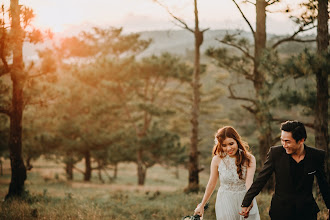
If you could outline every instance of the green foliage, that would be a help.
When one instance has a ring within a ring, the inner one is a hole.
[[[43,34],[40,30],[36,29],[33,29],[30,33],[29,32],[27,37],[29,42],[33,44],[35,44],[43,42],[44,38]]]
[[[88,44],[81,40],[77,37],[69,37],[71,38],[66,38],[62,40],[61,45],[60,51],[62,55],[64,58],[77,57],[81,57],[92,56],[96,55],[97,51],[92,45],[88,45]]]
[[[318,11],[317,10],[318,6],[317,5],[317,1],[313,0],[308,0],[299,4],[302,10],[302,13],[298,16],[290,16],[291,20],[301,27],[315,27],[315,23],[317,19],[316,19]]]
[[[315,98],[316,96],[315,86],[312,85],[314,84],[308,84],[306,83],[304,87],[301,89],[296,88],[295,90],[292,90],[290,85],[286,85],[286,88],[282,90],[278,98],[281,103],[282,103],[284,104],[282,105],[288,109],[290,109],[299,105],[304,107],[303,111],[302,113],[307,116],[309,116],[313,115],[314,111],[314,107],[316,102]],[[302,80],[297,81],[301,83]]]
[[[205,53],[215,61],[216,61],[216,65],[227,70],[230,74],[236,74],[241,75],[247,79],[248,80],[252,80],[253,78],[251,74],[253,70],[253,59],[251,59],[251,57],[244,55],[239,55],[238,56],[237,51],[223,47],[218,47],[220,48],[208,48]]]
[[[313,52],[307,49],[306,48],[303,52],[291,57],[285,64],[286,69],[294,78],[298,78],[310,75],[315,73],[319,71],[326,71],[330,66],[329,62],[330,58],[330,51],[326,52],[320,56]]]
[[[5,113],[7,116],[12,117],[12,110],[16,108],[20,108],[17,103],[23,103],[23,111],[26,111],[30,105],[43,105],[42,97],[40,89],[45,91],[45,89],[50,84],[45,83],[44,78],[38,80],[37,78],[46,73],[49,73],[49,69],[43,70],[40,73],[39,64],[35,65],[34,62],[22,64],[25,69],[18,68],[21,73],[14,73],[10,70],[15,62],[11,64],[14,51],[13,44],[18,41],[36,44],[44,41],[45,36],[41,31],[32,27],[32,22],[35,15],[32,9],[25,6],[20,5],[20,22],[22,34],[16,35],[17,33],[8,28],[12,18],[10,12],[3,4],[2,6],[0,35],[1,39],[1,56],[2,62],[1,66],[0,93],[0,105],[1,113]],[[30,159],[33,157],[34,159],[44,152],[41,145],[37,144],[39,143],[38,139],[42,139],[42,135],[34,125],[25,126],[23,117],[23,145],[23,155]],[[16,125],[10,124],[12,120],[3,119],[3,115],[1,115],[0,129],[1,131],[1,147],[0,151],[3,156],[3,150],[8,150],[8,144],[7,142],[12,135],[10,134],[9,127],[15,127]],[[12,95],[13,87],[17,86],[18,82],[25,85],[23,93],[24,100],[21,98],[15,101],[12,100],[13,96]],[[14,80],[16,74],[21,74],[18,80]],[[19,153],[20,155],[21,151],[20,148],[17,148]],[[46,91],[43,95],[47,96],[48,95]],[[16,51],[19,53],[23,51]],[[3,148],[5,145],[7,148]]]
[[[41,73],[53,73],[56,71],[58,64],[57,60],[55,57],[57,56],[56,52],[53,51],[55,50],[48,48],[43,49],[45,50],[40,50],[38,51],[38,55],[41,61],[40,65],[40,69]],[[52,74],[53,77],[56,74]]]
[[[318,72],[328,71],[330,67],[330,53],[328,52],[320,56],[314,53],[309,50],[305,49],[303,52],[287,60],[283,67],[283,71],[287,72],[289,74],[283,78],[281,86],[280,85],[281,92],[278,98],[279,102],[288,109],[290,109],[295,106],[301,106],[303,110],[303,115],[310,116],[314,115],[314,111],[316,100],[316,88],[315,73]],[[295,84],[294,88],[291,84]],[[290,79],[291,77],[295,80]]]
[[[22,24],[23,24],[24,29],[28,27],[30,25],[32,21],[35,16],[34,12],[32,11],[34,10],[26,6],[22,6],[20,9],[21,13],[20,15]]]
[[[152,77],[153,76],[162,75],[172,79],[176,79],[184,82],[188,82],[191,80],[192,72],[192,68],[189,68],[189,66],[183,62],[181,60],[178,56],[171,55],[170,53],[164,53],[159,56],[151,55],[153,56],[142,58],[141,62],[139,66],[140,71],[137,77],[140,78]]]
[[[122,35],[122,29],[111,28],[107,29],[95,28],[90,32],[82,32],[80,36],[64,39],[59,47],[54,51],[48,49],[38,53],[44,59],[43,69],[53,69],[53,65],[47,65],[51,60],[54,54],[60,54],[60,60],[55,60],[56,65],[60,63],[55,86],[61,88],[60,94],[54,101],[48,111],[56,122],[52,123],[52,128],[47,128],[49,140],[48,146],[52,146],[48,154],[55,154],[66,164],[74,164],[82,158],[87,151],[91,153],[92,160],[98,164],[98,169],[102,169],[110,165],[115,165],[123,161],[136,161],[136,147],[144,148],[144,159],[150,166],[156,163],[169,164],[176,160],[182,162],[179,153],[184,152],[178,136],[169,132],[167,128],[159,129],[152,126],[157,122],[163,123],[175,114],[175,109],[171,106],[169,101],[174,97],[176,86],[185,82],[189,82],[192,74],[192,69],[178,58],[167,53],[157,56],[145,57],[137,61],[133,55],[141,51],[149,45],[149,41],[140,40],[138,34]],[[41,139],[35,137],[34,141],[36,150]],[[160,132],[157,136],[155,129]],[[164,158],[163,153],[169,157]],[[156,146],[155,141],[159,142]],[[140,136],[141,132],[145,134]]]
[[[81,32],[80,36],[76,36],[63,39],[58,49],[63,58],[76,57],[103,57],[108,55],[115,56],[119,56],[125,54],[125,56],[133,55],[142,51],[146,49],[149,45],[151,41],[149,40],[141,40],[139,34],[130,34],[126,35],[122,34],[122,28],[102,28],[94,27],[92,31],[88,32]]]
[[[137,149],[142,148],[144,152],[144,156],[143,161],[147,164],[148,167],[156,163],[160,164],[169,165],[178,165],[183,162],[183,158],[185,157],[184,152],[185,154],[185,148],[180,145],[180,139],[178,135],[172,133],[160,128],[159,124],[154,124],[147,133],[147,135],[138,140]]]

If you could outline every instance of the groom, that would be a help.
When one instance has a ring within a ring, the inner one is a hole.
[[[244,197],[240,214],[246,217],[249,215],[249,206],[256,195],[258,195],[272,174],[275,173],[275,192],[273,195],[269,214],[272,220],[317,220],[317,215],[319,209],[313,197],[312,190],[314,176],[316,176],[319,187],[329,213],[330,205],[330,186],[326,179],[325,169],[325,151],[307,146],[304,143],[307,137],[305,126],[301,122],[295,121],[287,121],[281,124],[281,146],[271,147],[264,165],[256,180],[252,185]]]

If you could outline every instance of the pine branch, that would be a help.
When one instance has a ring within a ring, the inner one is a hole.
[[[275,137],[272,141],[272,146],[274,146],[277,142],[281,140],[280,136]]]
[[[34,105],[47,106],[59,96],[55,96],[55,97],[48,98],[47,100],[43,100],[35,101],[34,102],[30,101],[32,99],[28,99],[24,102],[24,106],[29,105]]]
[[[45,75],[49,73],[50,72],[44,72],[40,73],[34,74],[28,76],[29,79],[40,77]]]
[[[243,75],[244,75],[246,79],[251,81],[254,82],[254,78],[253,74],[248,73],[244,68],[239,69],[241,70]]]
[[[243,3],[249,3],[255,6],[257,4],[248,0],[244,0],[246,1],[243,1]]]
[[[177,24],[176,25],[191,32],[194,33],[194,32],[195,31],[190,28],[189,27],[185,22],[176,16],[170,11],[168,7],[161,3],[161,2],[157,0],[152,0],[155,2],[165,9],[172,17],[173,18],[181,24],[182,25],[180,25],[176,23],[173,24]]]
[[[106,168],[101,169],[104,171],[104,172],[108,177],[110,181],[113,181],[114,178],[110,175],[106,169]]]
[[[256,101],[252,99],[244,97],[239,97],[235,95],[234,94],[234,93],[231,87],[233,86],[232,84],[228,86],[229,92],[230,92],[230,96],[227,98],[238,100],[246,101],[251,102],[255,105],[256,105]]]
[[[253,37],[255,38],[255,32],[252,26],[248,20],[245,16],[243,12],[235,0],[232,0],[240,12],[242,16],[250,28],[252,33],[253,33]]]
[[[216,38],[217,41],[224,44],[235,48],[239,50],[246,56],[252,60],[254,62],[255,62],[255,58],[250,54],[249,55],[249,51],[244,49],[245,48],[243,48],[236,44],[230,43],[226,41],[222,40],[220,40]]]
[[[315,26],[314,24],[312,27],[304,29],[304,26],[300,26],[299,29],[290,36],[286,38],[282,39],[275,43],[272,47],[272,49],[274,49],[281,44],[285,42],[293,41],[300,42],[314,42],[317,40],[315,39],[306,40],[298,39],[295,38],[299,33],[310,30],[316,27]]]
[[[131,120],[132,118],[132,116],[129,110],[126,102],[125,101],[125,92],[123,90],[122,86],[119,84],[117,88],[118,92],[117,94],[119,99],[119,101],[123,102],[122,103],[123,108],[124,106],[124,110],[127,116],[127,118]],[[136,132],[137,135],[139,132],[139,131],[138,127],[134,121],[132,121],[133,126]]]
[[[268,1],[267,4],[269,6],[274,4],[280,1],[276,0],[272,0],[274,1]]]
[[[282,122],[280,123],[287,121],[291,119],[279,118],[271,118],[272,121]],[[311,128],[315,130],[315,128],[314,124],[310,123],[306,123],[302,122],[305,126]]]
[[[103,169],[104,166],[98,165],[100,166],[92,167],[91,166],[91,170],[98,170]]]
[[[199,32],[203,33],[211,28],[207,28],[202,30]]]
[[[0,77],[10,72],[10,71],[9,67],[8,70],[4,65],[3,68],[0,69]],[[2,58],[1,57],[1,59],[2,59]]]
[[[256,112],[258,111],[249,106],[244,105],[240,105],[251,113],[254,114],[258,113]]]
[[[89,149],[96,150],[103,149],[104,146],[108,146],[112,144],[113,144],[114,141],[113,140],[109,140],[104,142],[100,144],[96,143],[86,139],[84,136],[80,136],[80,137],[86,144],[89,148]]]
[[[7,108],[1,107],[0,108],[0,113],[5,114],[9,116],[11,115],[11,110]]]
[[[72,167],[77,170],[79,172],[83,174],[85,174],[85,172],[84,171],[80,169],[75,166]]]
[[[6,28],[4,26],[4,20],[2,23],[2,34],[0,46],[0,57],[3,63],[4,70],[0,73],[0,77],[1,76],[9,72],[10,71],[5,55],[5,50],[6,36],[7,36],[6,32]]]

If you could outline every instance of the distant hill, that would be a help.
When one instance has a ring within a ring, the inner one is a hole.
[[[163,31],[150,31],[140,32],[142,39],[152,39],[153,42],[146,51],[143,52],[142,56],[147,56],[153,54],[158,54],[163,52],[167,52],[174,53],[180,55],[186,54],[186,51],[190,51],[194,49],[194,35],[190,32],[186,30],[165,30]],[[221,39],[228,33],[238,33],[234,30],[209,30],[204,33],[204,41],[201,47],[202,54],[207,48],[212,47],[224,47],[225,45],[218,42],[216,39]],[[280,53],[284,53],[289,54],[298,53],[305,48],[315,48],[316,44],[306,43],[291,42],[289,43],[285,43],[278,48]],[[243,37],[253,42],[253,37],[250,32],[242,31],[239,37]],[[274,39],[281,39],[286,37],[272,34],[268,34],[268,41],[271,42],[276,40]],[[301,37],[304,39],[316,39],[315,35],[308,35]]]
[[[159,31],[149,31],[139,32],[141,35],[141,39],[152,39],[152,43],[147,50],[145,50],[140,56],[148,56],[153,54],[157,55],[164,52],[168,52],[173,53],[179,55],[185,55],[189,51],[194,50],[194,35],[190,32],[186,30],[161,30]],[[205,50],[210,47],[214,47],[225,46],[225,45],[219,43],[216,39],[221,39],[227,33],[234,33],[238,32],[234,30],[209,30],[204,33],[204,41],[201,47],[201,51],[203,54]],[[34,45],[29,43],[25,43],[23,51],[25,60],[33,60],[37,59],[37,50],[47,46],[51,44],[51,41],[47,41],[43,44]],[[293,42],[283,44],[278,50],[282,53],[287,53],[291,54],[296,53],[302,51],[306,47],[310,48],[315,46],[315,44],[305,44]],[[249,32],[243,31],[240,33],[240,37],[243,37],[253,41],[253,35]],[[282,38],[286,36],[277,36],[273,34],[268,34],[268,40],[276,38]],[[59,41],[61,37],[68,36],[67,34],[59,34],[54,37],[55,41]],[[315,36],[306,36],[303,38],[310,39],[316,38]]]
[[[147,50],[143,52],[143,56],[154,54],[158,54],[162,52],[168,52],[177,54],[181,55],[185,54],[187,50],[194,50],[194,35],[190,32],[186,30],[169,30],[167,31],[152,31],[140,32],[142,39],[152,39],[153,41]],[[209,30],[204,33],[204,39],[203,43],[201,47],[201,52],[204,52],[207,48],[211,47],[215,47],[219,46],[219,42],[215,39],[221,39],[227,33],[233,33],[236,31],[230,30]],[[252,35],[247,32],[242,32],[241,36],[246,38],[253,41]]]

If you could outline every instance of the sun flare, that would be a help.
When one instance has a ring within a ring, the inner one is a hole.
[[[122,27],[127,31],[137,31],[167,29],[173,29],[173,23],[166,10],[151,0],[123,0],[119,1],[111,0],[97,0],[92,2],[88,0],[20,0],[19,3],[32,8],[36,16],[33,22],[34,26],[41,29],[49,29],[53,32],[62,32],[69,31],[74,27],[78,28],[85,25],[94,26],[105,26]],[[231,1],[225,2],[214,0],[204,0],[198,2],[199,13],[200,17],[200,26],[215,29],[225,29],[248,28],[236,7]],[[176,0],[165,0],[166,4],[171,10],[174,13],[185,20],[190,25],[194,25],[193,6],[190,0],[182,0],[179,2]],[[284,32],[282,25],[288,22],[288,16],[280,13],[268,14],[273,26],[273,32]],[[249,20],[253,23],[255,19],[255,8],[249,4],[240,4],[241,8],[247,16]],[[283,0],[279,6],[280,7],[289,3],[296,2],[291,0]],[[0,2],[4,4],[9,8],[10,0],[4,0]],[[292,7],[297,9],[297,3]],[[272,9],[277,10],[277,6]]]

